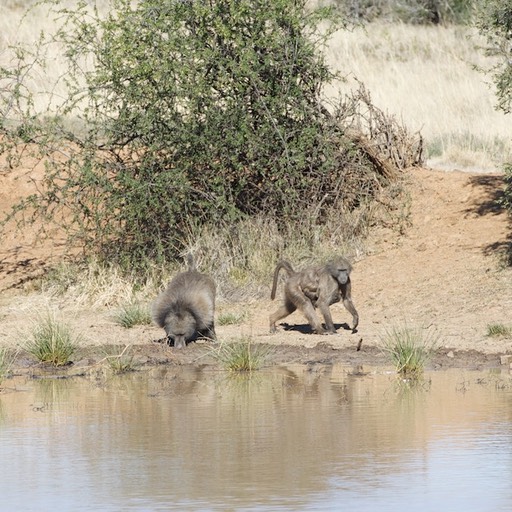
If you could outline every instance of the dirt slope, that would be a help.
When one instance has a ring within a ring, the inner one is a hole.
[[[255,318],[246,328],[246,333],[260,336],[267,341],[276,340],[313,346],[321,340],[339,348],[356,345],[361,337],[364,344],[375,345],[389,327],[429,327],[438,337],[441,345],[455,349],[497,353],[512,349],[512,340],[486,338],[486,326],[492,322],[512,324],[512,269],[505,268],[499,254],[510,240],[512,228],[505,213],[495,208],[494,199],[503,185],[502,176],[418,169],[411,172],[411,224],[403,237],[392,231],[377,233],[373,253],[355,264],[353,274],[353,297],[360,314],[360,327],[355,335],[341,328],[335,336],[317,336],[292,330],[276,336],[267,336],[267,313],[277,307],[270,301],[262,307],[264,314]],[[333,308],[335,323],[350,322],[350,315],[338,304]],[[305,323],[300,314],[296,313],[284,320],[291,325]]]
[[[486,327],[491,321],[512,324],[512,269],[504,267],[498,254],[511,239],[512,228],[505,213],[493,207],[493,201],[502,184],[502,176],[418,169],[411,171],[411,225],[402,236],[391,230],[376,233],[372,253],[354,265],[353,280],[353,297],[360,314],[360,327],[355,335],[341,326],[335,336],[308,335],[304,319],[296,312],[285,320],[289,325],[273,336],[268,334],[268,314],[278,305],[270,300],[250,305],[251,314],[244,325],[217,327],[220,339],[238,338],[242,335],[251,335],[256,341],[310,347],[327,344],[335,348],[354,348],[362,338],[364,347],[376,345],[386,328],[403,326],[426,327],[437,333],[441,345],[454,350],[476,350],[487,353],[512,352],[512,340],[486,338]],[[12,344],[27,309],[29,299],[16,291],[16,286],[25,279],[40,272],[59,256],[59,244],[49,244],[42,248],[34,249],[30,246],[31,234],[24,239],[13,233],[4,237],[0,249],[0,289],[3,295],[0,305],[0,344]],[[126,330],[115,325],[109,311],[86,311],[73,309],[69,314],[71,321],[91,344],[112,343],[148,343],[164,334],[158,328],[148,327]],[[12,202],[14,196],[30,186],[28,177],[0,176],[0,213],[5,212]],[[350,322],[350,317],[341,305],[334,305],[332,314],[337,325]],[[247,304],[219,304],[219,310],[248,309]],[[36,301],[31,303],[30,308],[40,309]]]
[[[502,188],[502,177],[498,176],[418,170],[412,174],[412,224],[405,237],[381,245],[380,251],[357,264],[358,301],[361,305],[361,315],[367,319],[368,338],[372,339],[385,324],[432,326],[436,329],[444,345],[461,349],[475,349],[483,351],[501,351],[512,346],[511,341],[490,339],[485,336],[487,325],[491,322],[512,323],[512,270],[504,266],[499,254],[510,239],[511,228],[506,215],[494,207],[495,194]]]

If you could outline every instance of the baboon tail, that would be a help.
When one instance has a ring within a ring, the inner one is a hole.
[[[188,271],[196,271],[196,264],[193,256],[190,252],[186,257],[188,266]]]
[[[271,300],[275,299],[277,284],[279,273],[281,269],[285,269],[288,274],[288,276],[290,276],[296,272],[294,270],[290,263],[284,260],[283,260],[278,263],[274,272],[273,283],[271,294]]]

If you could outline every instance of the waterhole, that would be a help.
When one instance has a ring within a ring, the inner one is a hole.
[[[423,381],[414,386],[397,378],[392,372],[319,365],[300,366],[260,371],[248,376],[201,369],[163,367],[119,376],[97,378],[51,379],[12,378],[4,381],[0,399],[0,510],[15,511],[237,510],[246,511],[280,510],[413,511],[512,511],[512,379],[509,373],[456,371],[426,373]]]

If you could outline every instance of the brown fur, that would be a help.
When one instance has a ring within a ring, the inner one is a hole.
[[[305,315],[314,332],[319,334],[336,333],[329,306],[342,300],[345,307],[353,316],[353,327],[351,331],[355,332],[359,321],[359,317],[351,298],[351,286],[350,275],[352,268],[349,262],[345,258],[339,257],[322,266],[309,267],[299,272],[295,272],[289,262],[285,261],[279,262],[275,269],[271,295],[271,299],[275,298],[278,277],[282,268],[289,274],[284,287],[284,304],[274,313],[269,317],[271,333],[276,331],[276,322],[289,315],[298,309]],[[325,330],[315,312],[316,307],[320,310],[325,321]]]
[[[193,258],[189,255],[188,259],[189,269],[177,275],[172,279],[168,286],[157,298],[154,303],[152,312],[154,322],[165,330],[169,344],[173,343],[176,348],[186,347],[186,343],[200,337],[215,339],[214,316],[216,287],[212,278],[197,271]]]

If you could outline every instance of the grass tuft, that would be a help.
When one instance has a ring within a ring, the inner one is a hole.
[[[437,345],[437,337],[421,329],[414,329],[407,327],[394,327],[386,332],[383,338],[382,343],[384,351],[389,355],[398,373],[403,377],[413,379],[418,378],[422,375],[425,366],[435,350]]]
[[[136,325],[150,325],[152,321],[151,315],[147,306],[138,302],[128,302],[130,303],[123,304],[117,312],[115,318],[116,323],[126,328],[130,328]]]
[[[58,322],[53,316],[49,315],[39,321],[32,331],[32,338],[27,345],[27,351],[35,357],[38,361],[51,364],[55,366],[62,366],[68,364],[77,347],[77,338],[74,339],[68,326]]]
[[[512,337],[512,326],[507,326],[501,323],[493,323],[487,325],[487,337]]]
[[[135,370],[136,365],[134,361],[134,356],[130,352],[131,345],[127,345],[120,351],[113,347],[105,350],[105,356],[104,360],[109,369],[115,374],[120,374],[129,372]]]
[[[247,312],[226,312],[218,315],[217,320],[217,324],[221,326],[232,325],[236,325],[240,324],[247,319]]]
[[[269,348],[258,344],[254,345],[248,337],[233,343],[221,343],[218,347],[212,348],[212,355],[227,369],[234,372],[249,372],[259,370],[263,365],[269,353]]]
[[[14,357],[8,349],[3,346],[0,350],[0,384],[9,376],[10,370],[13,363]]]

